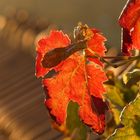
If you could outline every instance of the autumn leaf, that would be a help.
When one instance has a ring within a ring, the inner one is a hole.
[[[87,42],[88,50],[87,48],[86,53],[87,55],[91,55],[91,56],[95,54],[99,55],[100,56],[104,56],[105,54],[106,49],[104,45],[104,43],[106,40],[106,38],[100,34],[97,30],[92,30],[92,31],[94,35],[92,38],[93,39],[91,39]],[[101,62],[100,61],[98,58],[88,58],[88,60],[92,61],[102,66],[103,66],[103,63]]]
[[[63,48],[69,45],[71,42],[68,36],[62,33],[64,32],[60,31],[51,31],[50,35],[45,38],[41,39],[38,43],[38,45],[36,49],[37,53],[36,62],[36,75],[37,77],[41,77],[42,75],[42,77],[52,69],[54,68],[45,68],[43,67],[41,62],[45,54],[51,50],[55,48]],[[56,59],[55,57],[54,59]]]
[[[98,68],[96,68],[94,64],[86,64],[85,66],[85,62],[84,57],[75,54],[64,62],[64,63],[59,71],[59,74],[54,77],[43,80],[43,85],[47,88],[48,92],[47,94],[48,94],[50,98],[45,101],[45,103],[50,110],[51,114],[56,117],[57,122],[61,124],[65,123],[66,118],[66,114],[68,103],[71,101],[76,102],[80,105],[79,114],[81,118],[85,123],[89,125],[99,133],[102,133],[105,125],[104,119],[104,110],[103,113],[101,109],[106,110],[104,109],[105,103],[99,102],[99,105],[92,107],[92,104],[95,104],[96,100],[98,100],[102,99],[102,94],[105,90],[102,84],[106,79],[104,72],[102,71]],[[96,97],[95,100],[91,98],[89,94],[90,94]]]
[[[105,126],[105,112],[108,108],[106,102],[103,101],[103,93],[106,91],[102,83],[107,80],[107,78],[103,70],[103,66],[100,66],[101,63],[99,59],[100,64],[90,60],[86,57],[89,50],[93,50],[89,53],[93,55],[97,54],[100,55],[104,55],[105,48],[104,45],[105,38],[97,32],[93,32],[91,28],[91,30],[93,35],[88,38],[86,43],[82,42],[84,44],[77,44],[77,49],[73,48],[73,54],[70,54],[69,57],[64,58],[59,64],[55,64],[54,67],[46,68],[43,67],[42,63],[44,59],[43,59],[46,54],[50,57],[55,56],[53,55],[57,53],[55,48],[64,48],[62,47],[68,48],[68,45],[70,45],[70,40],[67,35],[65,35],[60,31],[55,31],[51,32],[50,36],[46,37],[46,39],[39,41],[39,46],[37,47],[36,72],[37,77],[42,76],[42,77],[46,75],[53,69],[55,70],[56,74],[51,77],[43,79],[42,83],[44,87],[47,98],[45,100],[45,104],[50,111],[50,114],[55,117],[57,123],[62,124],[66,124],[67,112],[68,106],[71,101],[76,102],[79,106],[79,116],[84,123],[89,126],[98,133],[101,134],[104,132]],[[52,63],[57,62],[54,60],[58,57],[54,58]],[[82,49],[82,53],[78,51]],[[71,45],[69,48],[71,49]],[[85,32],[85,27],[84,30]],[[64,51],[67,52],[69,51]],[[46,62],[49,60],[45,61]]]
[[[131,55],[131,51],[132,49],[136,49],[140,50],[140,13],[139,15],[140,11],[140,0],[129,0],[129,2],[128,2],[123,10],[121,15],[119,19],[119,23],[122,28],[122,34],[123,32],[122,39],[122,52],[126,55]]]

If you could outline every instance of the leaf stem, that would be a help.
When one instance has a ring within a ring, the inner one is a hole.
[[[140,55],[138,56],[104,56],[100,58],[109,59],[113,59],[126,60],[135,60],[140,59]],[[100,56],[95,55],[97,56],[92,56],[88,55],[87,57],[92,58],[98,58]]]
[[[94,55],[96,56],[86,56],[89,58],[98,58],[103,62],[115,68],[119,67],[120,66],[124,65],[132,61],[139,60],[140,60],[140,55],[138,56],[104,56],[102,57],[98,55]],[[119,63],[118,62],[114,63],[108,62],[106,59],[114,59],[122,62]]]

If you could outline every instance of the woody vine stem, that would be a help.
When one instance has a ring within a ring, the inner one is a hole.
[[[86,57],[93,58],[99,58],[102,62],[106,63],[111,66],[115,68],[119,67],[120,66],[124,65],[128,63],[136,60],[140,60],[140,55],[138,56],[102,56],[104,57],[96,56],[88,56]],[[118,61],[118,62],[115,63],[117,64],[109,62],[105,59],[114,59]],[[119,62],[121,63],[118,63]]]

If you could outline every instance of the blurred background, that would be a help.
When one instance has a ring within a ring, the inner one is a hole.
[[[91,27],[94,27],[100,30],[106,37],[108,46],[118,48],[120,51],[120,28],[117,21],[120,13],[125,4],[127,0],[120,1],[116,0],[58,0],[60,1],[52,0],[0,0],[0,140],[63,140],[63,135],[55,130],[51,126],[51,120],[43,103],[44,101],[44,94],[41,85],[41,81],[37,79],[34,75],[35,71],[34,69],[35,61],[35,45],[39,38],[43,36],[49,32],[49,30],[55,28],[64,30],[65,33],[72,34],[74,28],[77,24],[80,21],[87,24]]]

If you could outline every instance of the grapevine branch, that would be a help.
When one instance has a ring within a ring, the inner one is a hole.
[[[105,56],[101,57],[96,55],[94,56],[86,56],[89,58],[98,58],[103,62],[115,68],[119,67],[120,66],[124,65],[128,63],[136,60],[140,60],[140,56]],[[119,62],[113,63],[109,62],[105,59],[114,59],[118,61]]]

